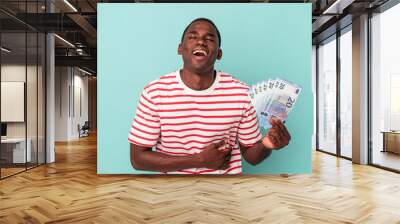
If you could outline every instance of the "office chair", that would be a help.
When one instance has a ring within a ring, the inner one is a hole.
[[[89,121],[85,121],[84,125],[83,126],[79,128],[79,124],[78,126],[79,130],[79,138],[82,137],[86,137],[90,134],[88,132],[90,128],[89,123]]]

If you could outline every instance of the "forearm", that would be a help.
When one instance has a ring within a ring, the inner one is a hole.
[[[243,156],[247,162],[248,162],[253,165],[256,165],[260,163],[265,159],[271,155],[272,150],[267,148],[263,145],[261,141],[257,142],[257,143],[250,147],[246,148],[246,150],[242,150]]]
[[[136,156],[131,154],[131,161],[134,168],[140,170],[145,170],[163,172],[174,171],[183,169],[194,168],[198,168],[202,167],[202,162],[199,156],[196,155],[178,156],[169,155],[158,152],[152,151],[144,151],[139,154],[134,158]]]

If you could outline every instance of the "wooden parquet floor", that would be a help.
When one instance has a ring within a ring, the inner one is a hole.
[[[56,145],[56,163],[42,166],[0,181],[0,223],[212,223],[354,223],[400,223],[400,175],[368,166],[353,165],[350,161],[336,158],[316,151],[313,156],[313,175],[293,175],[288,177],[269,175],[256,175],[229,177],[192,176],[188,177],[166,176],[144,176],[122,175],[100,176],[96,174],[96,141],[94,136],[73,142]]]

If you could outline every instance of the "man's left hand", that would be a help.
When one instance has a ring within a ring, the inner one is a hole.
[[[262,143],[266,148],[271,149],[279,149],[284,147],[288,145],[291,138],[291,137],[287,129],[283,123],[279,120],[275,119],[269,119],[270,123],[272,126],[268,131],[265,137],[262,139]]]

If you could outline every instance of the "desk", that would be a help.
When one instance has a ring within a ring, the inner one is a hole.
[[[380,133],[383,133],[383,148],[382,152],[390,152],[398,154],[400,154],[400,131],[384,131]]]
[[[20,163],[31,162],[31,145],[32,143],[30,138],[26,139],[28,143],[25,152],[25,138],[7,138],[5,139],[1,139],[2,150],[1,155],[7,162],[12,163]],[[27,161],[24,160],[27,158]]]

